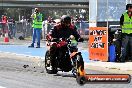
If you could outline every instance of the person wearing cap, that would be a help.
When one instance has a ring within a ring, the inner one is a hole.
[[[122,29],[122,46],[121,59],[120,57],[121,62],[125,62],[126,60],[126,56],[128,56],[127,53],[128,55],[128,51],[130,51],[129,52],[131,56],[130,57],[132,61],[132,4],[128,4],[127,3],[126,8],[127,11],[123,14],[122,15],[120,19],[120,25]],[[129,49],[130,49],[131,50],[127,50]],[[127,47],[129,46],[129,48]]]
[[[34,47],[35,40],[37,37],[37,47],[35,48],[40,48],[40,41],[41,37],[42,25],[43,17],[41,13],[40,14],[40,9],[39,8],[35,8],[35,12],[30,16],[33,18],[33,26],[32,24],[33,29],[32,42],[33,43],[29,46],[27,47]]]

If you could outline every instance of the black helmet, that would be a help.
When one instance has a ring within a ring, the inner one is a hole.
[[[132,9],[132,4],[128,4],[126,5],[126,9],[127,11],[130,6]]]
[[[64,23],[71,23],[71,17],[66,15],[63,15],[61,18],[61,22]]]

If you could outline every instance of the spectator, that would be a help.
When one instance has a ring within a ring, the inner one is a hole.
[[[10,39],[14,38],[13,37],[13,31],[12,27],[13,23],[13,18],[12,20],[10,16],[8,19],[8,24],[9,30],[8,28],[9,32],[8,34]]]
[[[22,24],[22,30],[23,34],[22,37],[25,38],[26,36],[26,24],[27,22],[25,18],[23,17],[25,16],[22,16],[22,20],[20,21]]]
[[[16,25],[15,20],[12,20],[12,29],[13,33],[12,34],[15,39],[16,36]]]
[[[122,15],[120,19],[120,24],[122,28],[122,51],[121,58],[121,62],[125,62],[126,60],[126,56],[128,56],[131,58],[129,59],[132,60],[132,23],[131,25],[132,21],[132,4],[127,4],[126,8],[127,10],[128,11],[123,14]],[[129,54],[128,49],[131,49],[129,50],[130,52],[130,56],[128,54],[128,52]],[[129,48],[126,47],[130,46],[129,47]]]
[[[52,28],[53,28],[55,23],[57,23],[53,20],[54,19],[49,16],[48,19],[48,24],[47,33],[49,33]]]
[[[42,29],[43,16],[42,15],[40,11],[40,9],[36,8],[35,7],[35,11],[31,16],[33,19],[33,23],[34,23],[33,27],[33,31],[32,44],[28,47],[32,47],[30,48],[34,47],[35,40],[37,37],[37,47],[35,48],[40,48],[40,40]]]

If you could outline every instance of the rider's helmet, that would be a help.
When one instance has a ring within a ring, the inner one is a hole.
[[[63,15],[61,18],[61,24],[67,26],[69,26],[71,23],[71,17],[66,15]]]

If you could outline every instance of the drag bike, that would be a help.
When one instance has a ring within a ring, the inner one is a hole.
[[[45,59],[45,68],[47,73],[50,74],[55,74],[59,71],[66,72],[72,71],[73,76],[76,77],[78,74],[79,76],[78,68],[79,70],[81,66],[81,70],[84,70],[84,63],[83,58],[80,51],[79,53],[78,50],[77,46],[74,45],[74,47],[72,43],[71,45],[71,40],[69,39],[62,38],[58,39],[54,39],[56,38],[52,39],[52,41],[47,41],[47,44],[46,44],[48,48],[47,52],[46,50]]]

